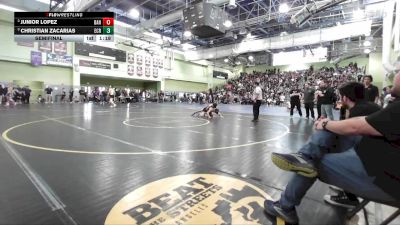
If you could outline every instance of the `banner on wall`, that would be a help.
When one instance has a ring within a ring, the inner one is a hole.
[[[155,57],[153,59],[153,67],[158,67],[159,59]]]
[[[134,64],[134,54],[132,53],[128,53],[128,63],[130,64]]]
[[[100,69],[107,69],[111,70],[111,64],[107,63],[97,62],[85,60],[79,60],[79,66],[86,67],[90,67]]]
[[[34,45],[34,42],[17,42],[17,45],[22,46],[28,47],[32,47],[33,49]]]
[[[128,65],[127,70],[128,75],[133,76],[134,72],[134,66],[132,65]]]
[[[47,64],[50,65],[55,65],[68,67],[72,67],[73,63],[73,59],[72,56],[63,55],[59,55],[52,53],[47,53]]]
[[[153,68],[153,77],[156,78],[158,77],[158,68]]]
[[[141,66],[137,66],[136,71],[137,76],[142,76],[143,74],[143,67]]]
[[[145,65],[148,66],[151,64],[151,57],[150,56],[146,56],[145,59]]]
[[[141,55],[136,55],[137,64],[140,65],[143,63],[143,59]]]
[[[41,52],[31,51],[31,65],[34,66],[41,66],[42,64],[42,54]]]
[[[150,67],[145,67],[145,75],[146,77],[150,77],[151,76],[151,72]]]
[[[38,50],[42,52],[52,52],[52,42],[39,42],[38,45]]]
[[[67,43],[65,42],[54,42],[54,53],[58,54],[59,55],[66,55],[67,53]]]

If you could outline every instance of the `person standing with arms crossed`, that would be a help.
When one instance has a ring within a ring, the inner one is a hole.
[[[301,95],[300,91],[296,88],[295,88],[290,91],[290,106],[291,104],[290,111],[290,117],[294,116],[293,115],[293,111],[296,106],[297,109],[300,117],[302,117],[301,104],[301,100],[300,102]]]
[[[319,98],[320,96],[321,108],[321,113],[324,118],[329,118],[330,120],[334,120],[333,113],[333,105],[335,101],[335,94],[333,89],[329,87],[328,88],[328,84],[326,80],[321,80],[320,84],[321,90],[318,94]]]
[[[259,114],[259,110],[261,105],[262,95],[262,90],[260,86],[258,81],[256,81],[255,84],[256,86],[253,93],[253,117],[254,115],[252,122],[257,122],[258,120]]]
[[[311,113],[311,117],[314,121],[315,120],[314,111],[314,101],[315,89],[311,87],[310,86],[307,82],[305,85],[304,95],[303,93],[304,99],[304,103],[306,114],[306,119],[309,119],[310,112]]]

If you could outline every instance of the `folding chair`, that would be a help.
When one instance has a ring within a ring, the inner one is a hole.
[[[367,211],[365,210],[365,206],[370,202],[372,201],[389,206],[397,208],[399,208],[381,223],[378,225],[387,225],[400,215],[400,202],[390,203],[388,203],[377,201],[367,199],[363,199],[363,201],[353,209],[347,213],[347,219],[350,219],[359,212],[359,211],[364,210],[365,217],[366,223],[367,225],[369,224],[368,220],[368,216],[366,215]]]

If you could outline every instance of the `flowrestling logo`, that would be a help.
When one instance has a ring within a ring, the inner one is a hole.
[[[143,224],[156,225],[160,224],[177,225],[189,224],[194,225],[219,224],[223,225],[234,224],[248,225],[263,224],[269,223],[263,212],[263,203],[266,198],[270,198],[264,191],[251,184],[235,178],[211,174],[191,174],[166,178],[150,183],[135,190],[124,197],[112,208],[107,217],[105,223],[106,225],[117,224]]]

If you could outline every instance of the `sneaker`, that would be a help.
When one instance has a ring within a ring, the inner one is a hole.
[[[289,210],[283,209],[280,205],[279,201],[274,202],[274,201],[269,200],[265,200],[264,204],[264,208],[265,212],[273,216],[282,218],[285,222],[292,224],[297,224],[298,222],[298,218],[297,213],[295,209]]]
[[[324,198],[325,202],[326,202],[333,205],[342,207],[346,208],[351,209],[359,205],[359,203],[358,199],[352,200],[343,192],[340,192],[339,194],[335,196],[331,195],[325,195]]]
[[[342,189],[338,187],[333,185],[329,185],[329,188],[333,190],[334,191],[339,192],[343,192],[343,189]]]
[[[284,154],[277,153],[273,152],[271,158],[273,163],[278,167],[283,170],[290,171],[298,173],[298,174],[306,177],[313,178],[317,176],[318,174],[317,170],[314,165],[312,161],[306,158],[301,154],[300,153]]]

